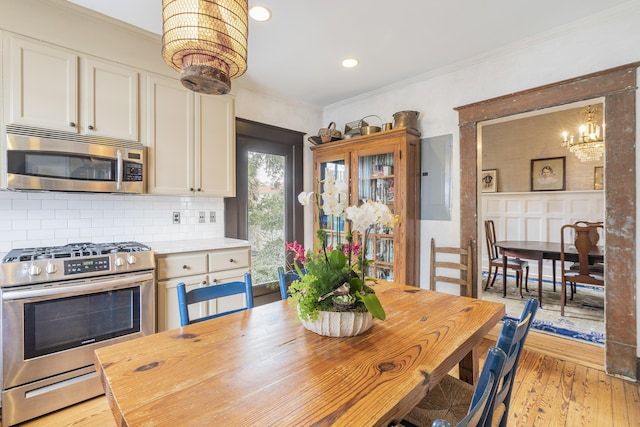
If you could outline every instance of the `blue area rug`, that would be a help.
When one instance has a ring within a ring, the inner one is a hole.
[[[604,325],[604,287],[585,285],[578,284],[576,293],[573,300],[567,300],[564,317],[560,315],[560,286],[557,282],[557,290],[553,292],[553,281],[543,279],[543,307],[539,310],[533,323],[532,328],[538,331],[603,346],[605,342]],[[506,314],[505,319],[518,319],[527,298],[538,298],[538,287],[537,278],[530,278],[528,283],[529,292],[524,292],[524,298],[520,298],[519,291],[515,285],[515,275],[507,275],[508,281],[507,294],[506,298],[502,298],[502,275],[498,274],[494,286],[483,292],[483,299],[503,303],[506,307]],[[483,288],[488,273],[482,272]]]

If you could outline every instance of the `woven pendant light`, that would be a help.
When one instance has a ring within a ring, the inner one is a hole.
[[[231,79],[241,76],[247,69],[248,15],[248,0],[163,0],[163,22],[162,51],[163,59],[174,69],[181,72],[181,81],[184,86],[196,92],[208,94],[227,94],[231,88]]]

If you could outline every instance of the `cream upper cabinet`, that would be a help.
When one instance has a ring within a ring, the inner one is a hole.
[[[7,38],[9,46],[9,106],[8,123],[76,133],[139,141],[139,73],[134,69],[107,61],[79,55],[73,51],[12,35]],[[79,66],[82,71],[78,73]]]
[[[235,195],[235,127],[233,98],[229,96],[201,95],[184,88],[178,80],[150,74],[147,78],[147,86],[149,163],[148,192],[157,194],[180,195],[200,194],[216,197],[227,197]]]
[[[8,86],[9,94],[8,123],[21,125],[41,127],[47,129],[74,132],[78,132],[78,56],[73,52],[41,43],[10,36],[5,39],[8,44],[9,66]]]
[[[137,70],[109,62],[92,58],[83,58],[82,63],[84,87],[81,105],[83,106],[82,129],[83,133],[134,141],[139,141],[138,123],[139,119],[139,74]]]

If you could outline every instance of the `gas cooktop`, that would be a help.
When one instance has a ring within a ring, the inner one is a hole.
[[[17,286],[31,284],[54,282],[66,279],[78,279],[151,270],[155,268],[154,254],[150,247],[136,242],[129,241],[110,243],[92,243],[88,242],[72,243],[62,246],[24,248],[11,250],[2,260],[0,264],[0,288],[11,286]]]
[[[130,241],[128,242],[104,243],[92,243],[88,242],[78,243],[71,243],[63,246],[41,247],[13,249],[3,258],[2,263],[7,263],[40,260],[64,258],[74,258],[109,254],[150,251],[150,247],[137,242]]]

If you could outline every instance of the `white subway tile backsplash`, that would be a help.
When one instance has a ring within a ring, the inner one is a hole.
[[[75,242],[107,242],[131,240],[150,243],[158,241],[224,237],[224,200],[220,198],[169,196],[96,194],[45,192],[20,192],[0,191],[0,252],[6,252],[14,248],[62,245]],[[172,224],[172,214],[175,210],[181,213],[181,224]],[[198,211],[206,211],[207,223],[198,223]],[[216,211],[217,223],[208,222],[210,211]]]

